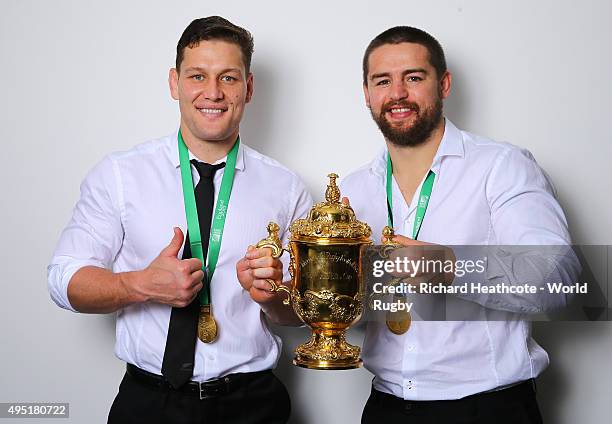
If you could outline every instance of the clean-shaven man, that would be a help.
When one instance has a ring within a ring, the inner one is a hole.
[[[272,373],[280,354],[281,340],[270,332],[268,323],[295,323],[298,319],[281,303],[282,297],[269,293],[269,279],[282,283],[282,264],[263,250],[253,260],[251,277],[239,284],[235,269],[249,243],[266,235],[266,226],[271,219],[278,223],[285,238],[290,222],[306,213],[313,202],[298,177],[278,163],[246,146],[239,136],[239,128],[246,104],[252,99],[254,80],[250,70],[253,40],[248,31],[218,16],[194,20],[185,30],[177,45],[176,65],[169,73],[170,92],[180,107],[180,129],[173,134],[141,144],[128,151],[110,154],[86,176],[72,217],[60,239],[48,269],[49,291],[54,301],[63,308],[83,313],[117,313],[115,354],[127,364],[127,371],[108,416],[109,423],[163,422],[168,423],[285,423],[290,415],[290,399],[284,386]]]

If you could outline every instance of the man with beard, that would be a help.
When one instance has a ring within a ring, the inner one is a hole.
[[[500,143],[462,131],[442,115],[443,101],[450,95],[452,78],[447,68],[442,47],[431,35],[413,27],[394,27],[378,35],[367,47],[363,60],[363,86],[366,104],[385,139],[386,147],[372,162],[349,175],[341,183],[342,194],[348,197],[357,215],[372,226],[373,234],[380,234],[385,225],[393,225],[398,235],[392,240],[405,246],[414,247],[435,244],[442,246],[459,245],[566,245],[570,243],[566,220],[547,178],[528,151],[506,143]],[[520,423],[542,423],[535,396],[534,380],[548,364],[548,355],[530,336],[530,324],[520,320],[484,321],[419,321],[397,326],[392,322],[368,321],[363,352],[364,365],[375,374],[371,395],[363,411],[363,423]],[[471,302],[455,299],[486,311],[497,310],[521,312],[520,306],[506,308],[492,296],[483,296]],[[453,277],[445,275],[440,282],[451,284]]]

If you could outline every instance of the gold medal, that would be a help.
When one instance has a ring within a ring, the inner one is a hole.
[[[217,324],[212,314],[211,305],[201,305],[198,324],[198,337],[202,342],[207,343],[211,343],[215,341],[218,333],[217,328]]]
[[[410,329],[410,325],[412,322],[412,318],[409,311],[399,311],[397,312],[387,312],[387,328],[394,334],[400,335],[403,334]]]
[[[386,317],[386,324],[389,330],[393,333],[397,335],[401,335],[407,332],[411,325],[411,315],[409,311],[405,310],[400,310],[393,312],[387,312]],[[394,301],[400,297],[394,296]]]
[[[386,322],[387,326],[391,332],[397,335],[401,335],[407,332],[411,325],[411,313],[404,311],[392,312],[387,313]]]

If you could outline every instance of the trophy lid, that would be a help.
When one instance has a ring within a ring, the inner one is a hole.
[[[350,205],[340,202],[340,191],[336,184],[337,174],[332,173],[328,175],[330,180],[325,193],[326,201],[314,205],[309,213],[308,218],[304,219],[298,219],[291,224],[290,230],[292,234],[292,240],[297,240],[305,238],[309,239],[316,238],[350,239],[349,242],[370,242],[371,229],[368,224],[357,220],[354,212]]]

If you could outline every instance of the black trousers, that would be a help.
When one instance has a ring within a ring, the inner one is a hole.
[[[535,396],[535,385],[531,379],[518,385],[498,391],[477,394],[458,400],[423,401],[407,401],[389,394],[381,392],[373,388],[362,415],[362,424],[391,424],[395,423],[418,424],[542,424],[542,420]]]
[[[284,384],[271,372],[258,373],[256,377],[247,380],[235,390],[215,397],[201,400],[198,394],[151,386],[135,379],[126,373],[120,385],[118,393],[111,407],[108,418],[108,424],[138,423],[159,424],[199,423],[212,424],[220,423],[227,424],[283,424],[288,421],[290,414],[290,399]]]

